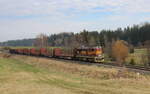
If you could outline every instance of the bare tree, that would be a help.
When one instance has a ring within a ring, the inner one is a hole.
[[[69,43],[71,48],[76,48],[80,47],[80,42],[78,40],[79,37],[75,35],[73,36],[69,39]]]
[[[115,41],[113,38],[112,41],[108,41],[108,37],[106,36],[104,36],[104,43],[105,45],[104,50],[105,52],[108,56],[108,58],[112,58],[112,45]]]
[[[91,36],[89,39],[89,46],[96,46],[96,42],[94,37]]]
[[[37,46],[39,48],[46,48],[48,45],[48,37],[44,34],[39,34],[36,38],[35,42],[35,46]]]
[[[117,61],[118,64],[121,65],[122,65],[125,60],[125,59],[128,55],[129,50],[126,42],[122,40],[118,40],[113,44],[112,49],[112,53],[113,57],[115,57]]]
[[[83,44],[84,46],[83,42],[83,38],[80,34],[76,34],[73,39],[74,40],[72,44],[73,47],[77,48],[82,46]]]

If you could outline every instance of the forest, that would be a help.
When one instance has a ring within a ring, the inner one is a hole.
[[[146,23],[137,25],[129,26],[125,27],[127,28],[119,28],[115,30],[109,30],[93,31],[89,31],[85,29],[82,31],[78,33],[69,32],[65,32],[57,34],[45,35],[46,37],[47,35],[48,45],[51,46],[72,47],[89,46],[107,46],[113,42],[114,41],[119,40],[123,40],[136,47],[138,47],[143,46],[146,41],[150,40],[150,23]],[[36,41],[36,39],[24,39],[20,40],[13,40],[5,42],[1,42],[0,45],[1,46],[31,46],[35,45]]]

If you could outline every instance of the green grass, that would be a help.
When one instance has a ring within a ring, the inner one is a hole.
[[[39,58],[24,56],[12,56],[8,58],[3,58],[1,55],[0,62],[0,94],[149,94],[150,92],[150,77],[141,75],[136,76],[136,74],[132,73],[134,76],[129,77],[131,76],[126,77],[122,76],[118,78],[117,74],[118,74],[116,69],[107,68],[92,66],[76,64],[72,63],[68,63],[64,61],[48,60],[50,59]]]
[[[21,70],[22,71],[30,72],[34,72],[35,73],[40,72],[39,69],[38,69],[34,67],[32,66],[34,65],[28,65],[21,62],[17,60],[13,59],[0,59],[1,65],[2,68],[6,68],[4,67],[10,68],[8,69],[13,72],[17,72]],[[8,67],[8,66],[9,66],[10,67]]]
[[[136,54],[146,54],[146,49],[136,49],[134,50]]]
[[[134,59],[136,65],[144,66],[144,64],[146,64],[148,62],[147,53],[146,49],[136,49],[135,48],[134,53],[130,54],[129,55],[126,60],[127,64],[128,63],[132,60],[130,59]]]

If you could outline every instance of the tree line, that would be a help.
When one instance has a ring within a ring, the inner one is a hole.
[[[11,40],[4,42],[0,42],[0,46],[33,46],[33,45],[35,41],[35,39],[21,39],[19,40]]]
[[[150,23],[143,23],[145,24],[136,25],[129,27],[129,26],[125,28],[119,28],[115,30],[110,30],[92,31],[84,30],[78,33],[69,32],[71,33],[66,32],[57,34],[53,34],[49,36],[47,36],[47,40],[48,44],[46,45],[53,46],[73,47],[88,46],[102,46],[107,47],[105,46],[110,46],[113,41],[119,40],[123,40],[134,46],[143,46],[146,41],[149,40],[150,40]],[[36,45],[36,39],[25,39],[21,40],[16,40],[4,42],[0,43],[0,46],[31,46]]]
[[[82,32],[78,33],[66,33],[54,34],[48,37],[48,39],[49,45],[54,46],[74,46],[72,47],[79,46],[109,46],[109,43],[113,43],[111,42],[118,40],[122,40],[126,41],[134,46],[143,46],[146,41],[149,40],[150,40],[150,24],[148,23],[143,23],[145,24],[135,25],[131,27],[128,26],[128,27],[121,29],[123,28],[119,28],[115,30],[103,30],[99,32],[100,31],[93,31],[83,30]]]

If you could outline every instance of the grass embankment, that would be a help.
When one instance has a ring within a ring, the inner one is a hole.
[[[26,56],[17,56],[1,55],[0,62],[0,94],[149,94],[150,92],[150,77],[148,76],[138,75],[134,73],[130,73],[126,70],[127,71],[119,71],[115,69],[99,67],[93,66],[83,65],[72,63],[68,63],[64,61],[59,61],[41,58],[32,57]]]

